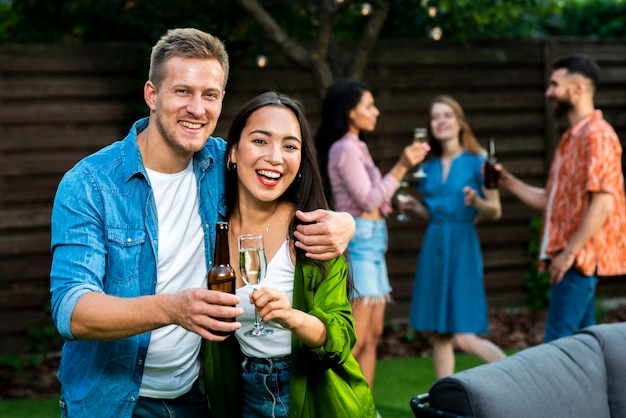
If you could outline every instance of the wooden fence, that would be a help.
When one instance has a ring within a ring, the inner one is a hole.
[[[27,328],[49,323],[49,233],[51,205],[57,185],[63,173],[84,156],[124,136],[137,115],[148,114],[142,100],[142,85],[147,73],[149,51],[126,45],[42,45],[34,46],[0,46],[0,324],[0,351],[21,349]],[[450,94],[461,102],[477,136],[484,144],[489,137],[496,139],[498,159],[511,171],[531,184],[542,185],[558,137],[543,95],[553,58],[577,52],[592,56],[601,64],[603,79],[595,102],[616,129],[624,145],[626,138],[626,42],[543,41],[456,43],[421,41],[379,41],[364,79],[373,86],[381,116],[376,132],[367,138],[372,154],[383,171],[388,170],[411,138],[412,128],[424,125],[429,102],[435,94]],[[490,306],[522,306],[526,303],[522,279],[530,260],[527,250],[532,234],[528,223],[536,214],[503,192],[503,219],[478,226],[484,255],[486,285]],[[267,68],[254,67],[254,51],[231,45],[232,69],[222,115],[216,134],[224,136],[237,108],[254,95],[268,89],[278,89],[304,101],[313,128],[319,123],[319,101],[311,76],[276,52],[270,52]],[[401,224],[393,217],[388,221],[390,236],[388,263],[396,303],[388,308],[389,320],[403,320],[407,317],[415,267],[425,224],[415,219]],[[626,296],[626,281],[623,277],[602,280],[597,293],[601,297]]]

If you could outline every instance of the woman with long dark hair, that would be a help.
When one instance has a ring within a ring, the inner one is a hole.
[[[392,211],[391,200],[406,172],[423,160],[428,150],[428,145],[415,143],[406,147],[398,160],[384,177],[374,162],[364,139],[366,132],[374,131],[379,115],[371,89],[364,83],[353,80],[340,80],[333,84],[326,93],[322,109],[322,120],[316,136],[316,141],[327,180],[327,192],[331,197],[337,210],[349,212],[356,218],[356,232],[348,247],[357,292],[351,300],[358,340],[353,352],[372,388],[374,383],[377,347],[383,330],[386,303],[390,300],[391,287],[389,282],[385,257],[387,246],[387,230],[385,218]]]
[[[352,353],[357,338],[348,298],[352,284],[345,258],[341,256],[325,262],[312,260],[294,244],[293,233],[299,222],[295,212],[327,208],[314,142],[301,104],[285,95],[269,92],[258,96],[243,106],[234,119],[227,139],[227,217],[229,221],[231,265],[238,266],[237,236],[244,234],[262,234],[267,262],[266,274],[261,287],[253,292],[237,272],[237,293],[245,313],[237,319],[243,325],[230,340],[230,344],[205,342],[205,370],[207,391],[214,417],[315,417],[338,416],[370,418],[376,415],[371,391]],[[256,309],[271,334],[257,337],[247,336],[244,332],[253,326]],[[240,357],[233,359],[233,353],[239,353]]]

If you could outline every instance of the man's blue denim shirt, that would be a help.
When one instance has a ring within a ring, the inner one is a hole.
[[[76,340],[71,332],[70,321],[76,303],[86,292],[98,292],[126,298],[154,294],[156,282],[158,224],[155,200],[137,143],[137,135],[149,125],[146,117],[136,122],[125,139],[114,143],[87,157],[66,173],[59,185],[53,207],[51,223],[51,251],[53,256],[51,271],[52,315],[58,330],[65,340],[58,375],[61,385],[61,406],[66,408],[62,416],[83,417],[131,417],[137,399],[151,333],[146,333],[115,341]],[[202,150],[194,154],[194,170],[199,192],[200,214],[204,229],[207,272],[211,265],[214,253],[215,223],[225,218],[225,140],[210,137]]]

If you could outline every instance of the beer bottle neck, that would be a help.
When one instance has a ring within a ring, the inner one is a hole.
[[[217,230],[215,246],[214,260],[214,264],[219,265],[229,265],[229,250],[228,235],[228,231],[227,227],[221,226]]]

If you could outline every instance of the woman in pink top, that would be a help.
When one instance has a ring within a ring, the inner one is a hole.
[[[356,292],[351,301],[354,316],[356,323],[357,343],[353,352],[372,388],[374,379],[377,346],[382,333],[386,302],[390,299],[391,288],[388,277],[385,258],[387,247],[387,230],[384,218],[392,211],[391,200],[401,180],[408,170],[423,160],[429,147],[425,144],[418,143],[407,146],[397,162],[384,177],[374,163],[366,144],[363,140],[363,133],[374,131],[379,113],[370,89],[366,84],[352,80],[340,80],[333,84],[326,93],[322,109],[322,120],[316,136],[316,140],[323,172],[327,175],[326,184],[329,202],[334,202],[335,209],[348,212],[355,217],[356,232],[348,247],[352,266]]]

